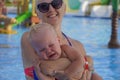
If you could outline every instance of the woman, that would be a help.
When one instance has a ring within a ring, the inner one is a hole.
[[[48,23],[52,25],[53,27],[54,25],[54,28],[58,36],[59,37],[62,44],[67,44],[75,48],[76,48],[76,50],[80,52],[83,56],[87,56],[86,55],[83,45],[80,42],[70,38],[71,37],[67,37],[63,32],[62,34],[61,27],[62,20],[66,10],[66,7],[63,1],[64,0],[36,0],[36,9],[38,17],[42,20],[42,22]],[[33,48],[31,46],[28,40],[28,38],[29,32],[25,32],[22,37],[21,42],[22,54],[24,69],[25,69],[25,73],[27,80],[35,80],[32,78],[37,76],[34,75],[34,71],[32,65],[33,67],[33,62],[37,57],[38,59],[38,57],[35,52]],[[101,80],[101,79],[97,74],[93,73],[92,80]]]

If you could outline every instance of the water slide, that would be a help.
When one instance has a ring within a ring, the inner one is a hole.
[[[13,27],[21,23],[32,16],[32,12],[30,11],[26,11],[26,12],[19,15],[15,18],[17,21],[17,23],[13,24],[12,27]]]
[[[110,5],[109,5],[111,0],[79,0],[80,5],[81,4],[79,8],[78,15],[82,16],[86,16],[99,17],[110,17],[111,15],[112,10],[112,6]]]
[[[76,12],[80,9],[81,3],[82,2],[84,1],[82,0],[65,0],[65,2],[67,5],[67,12]],[[110,0],[87,0],[85,1],[92,2],[93,5],[98,5],[96,4],[103,5],[108,5],[110,2]]]
[[[97,5],[109,5],[111,1],[112,0],[88,0],[92,6]]]
[[[92,16],[105,17],[111,17],[112,13],[112,11],[119,11],[120,0],[100,0],[100,3],[102,4],[97,5],[93,5],[92,11],[90,12],[92,12],[91,15]]]

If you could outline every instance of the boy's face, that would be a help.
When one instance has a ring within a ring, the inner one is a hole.
[[[55,35],[55,34],[50,33],[52,32],[47,31],[47,32],[43,34],[38,34],[40,33],[36,34],[36,37],[38,38],[34,39],[33,43],[34,47],[41,59],[48,60],[53,60],[58,59],[61,55],[61,50],[60,45],[58,39]],[[38,39],[41,38],[43,39]]]

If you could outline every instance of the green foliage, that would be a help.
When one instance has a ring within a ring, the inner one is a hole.
[[[0,28],[3,28],[5,26],[2,24],[0,24]]]
[[[113,11],[118,11],[119,0],[112,0],[112,3]]]
[[[104,5],[109,5],[111,1],[112,0],[101,0],[101,4]]]
[[[5,5],[8,6],[13,6],[12,2],[10,0],[6,0]]]

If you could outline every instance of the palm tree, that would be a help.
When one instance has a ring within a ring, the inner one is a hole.
[[[112,16],[112,28],[111,32],[112,30],[111,34],[111,38],[109,44],[108,42],[108,47],[111,48],[120,48],[120,44],[119,44],[117,35],[118,25],[118,8],[119,0],[112,0],[112,11],[113,9]]]

